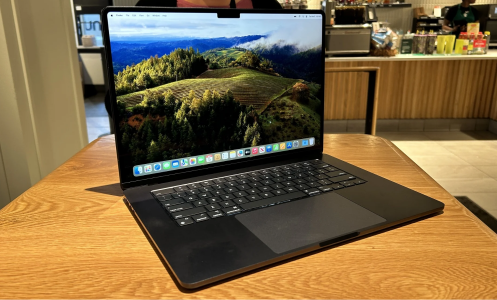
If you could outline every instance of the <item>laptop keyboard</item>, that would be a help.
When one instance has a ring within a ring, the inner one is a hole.
[[[303,162],[291,164],[223,177],[157,190],[151,192],[170,216],[180,226],[185,226],[209,220],[285,203],[291,201],[303,199],[312,196],[365,183],[366,181],[328,164],[320,160],[311,160]]]

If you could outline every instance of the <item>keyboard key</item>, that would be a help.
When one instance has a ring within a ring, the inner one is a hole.
[[[288,187],[289,186],[293,186],[296,184],[294,182],[290,181],[285,181],[287,182],[283,182],[282,184]]]
[[[208,217],[207,213],[203,213],[196,215],[192,216],[192,217],[195,221],[196,222],[198,223],[199,222],[205,221],[209,219],[209,215]]]
[[[287,187],[283,189],[289,193],[297,192],[298,190],[297,188],[293,187]]]
[[[278,190],[273,190],[272,193],[277,196],[282,195],[288,193],[282,189],[276,189]]]
[[[238,191],[240,192],[236,192],[232,194],[235,195],[237,197],[241,197],[248,196],[249,194],[243,191]]]
[[[262,183],[262,184],[266,186],[269,185],[276,183],[271,180],[264,180],[260,182]]]
[[[260,193],[259,196],[263,198],[269,198],[274,196],[275,195],[270,192],[262,192],[264,193]]]
[[[247,174],[251,177],[256,177],[261,175],[259,172],[255,171],[256,172],[251,172]]]
[[[365,181],[361,179],[355,179],[357,180],[353,180],[353,181],[356,185],[365,183],[367,181]]]
[[[328,180],[324,179],[322,180],[318,180],[317,182],[321,185],[327,185],[332,184],[332,182]]]
[[[166,188],[168,189],[163,189],[155,191],[152,192],[152,193],[154,196],[165,195],[177,192],[172,188]]]
[[[274,189],[270,186],[262,186],[264,187],[260,187],[259,190],[262,192],[268,192]]]
[[[238,204],[249,203],[250,201],[245,198],[237,198],[232,201],[236,204]]]
[[[211,192],[205,192],[203,193],[198,194],[198,197],[203,199],[204,198],[208,198],[214,195],[211,194]]]
[[[347,174],[349,175],[345,175],[331,178],[328,180],[334,181],[332,182],[337,183],[339,182],[352,180],[356,179],[355,176],[351,175]]]
[[[219,196],[221,199],[226,200],[230,200],[235,198],[236,197],[231,194],[227,194]]]
[[[188,190],[188,187],[186,186],[177,186],[179,187],[174,187],[174,189],[176,192],[180,192]]]
[[[235,214],[242,212],[242,209],[238,206],[234,206],[232,207],[223,209],[223,211],[226,215],[230,215]]]
[[[310,196],[312,196],[320,194],[320,190],[316,188],[313,188],[304,190],[301,191],[309,195]]]
[[[191,217],[187,217],[185,218],[184,218],[176,220],[176,223],[177,221],[178,225],[183,226],[190,225],[188,224],[193,224],[194,222],[192,218]]]
[[[307,195],[302,192],[298,191],[296,192],[270,198],[243,204],[240,206],[245,210],[251,210],[257,208],[264,207],[271,204],[276,203],[283,201],[288,201],[296,199],[301,198]]]
[[[217,184],[220,184],[226,182],[226,179],[222,178],[216,178],[218,179],[214,179],[213,182]]]
[[[236,181],[231,181],[224,183],[224,184],[226,188],[235,187],[238,185]]]
[[[261,187],[264,185],[261,183],[257,182],[253,182],[249,184],[251,187],[256,188]]]
[[[294,183],[299,184],[304,184],[308,181],[302,178],[299,179],[293,180]]]
[[[326,192],[334,190],[332,189],[334,188],[330,185],[325,185],[327,186],[322,186],[317,189],[321,190],[322,192]]]
[[[197,188],[203,187],[198,183],[192,183],[194,184],[189,184],[187,185],[190,190],[195,189],[199,189]]]
[[[238,178],[234,175],[232,176],[225,177],[226,180],[229,181],[236,181]]]
[[[161,201],[165,201],[172,200],[173,198],[172,194],[165,194],[167,195],[162,195],[156,196],[157,200]]]
[[[334,184],[330,185],[332,186],[334,190],[338,190],[339,189],[344,188],[344,186],[339,184]]]
[[[209,211],[214,211],[219,209],[222,207],[218,204],[214,203],[215,204],[209,204],[204,207]]]
[[[220,197],[213,197],[205,199],[211,203],[217,203],[223,201]]]
[[[255,176],[257,177],[251,177],[248,179],[252,182],[258,182],[262,179],[259,178],[259,176]]]
[[[329,172],[334,172],[339,170],[333,167],[328,167],[323,169],[327,170]]]
[[[317,187],[321,185],[317,182],[308,182],[307,185],[309,185],[311,187]]]
[[[218,190],[223,189],[226,187],[224,184],[220,183],[221,184],[215,184],[210,187],[214,189],[214,190]]]
[[[238,185],[237,187],[239,187],[241,185],[245,185],[251,182],[249,179],[241,179],[236,181]]]
[[[161,202],[161,203],[165,208],[175,205],[184,203],[186,202],[182,199],[184,198],[176,198],[178,199],[174,199],[167,201]]]
[[[247,193],[251,195],[260,193],[261,191],[259,189],[255,188],[252,188],[244,191],[248,192]]]
[[[333,172],[324,173],[329,177],[335,177],[345,175],[348,173],[341,171],[335,171]]]
[[[318,169],[323,168],[330,167],[330,165],[323,163],[319,164],[314,165],[314,167]]]
[[[184,192],[180,192],[172,194],[173,198],[181,198],[186,196],[188,195]]]
[[[200,192],[196,187],[195,189],[187,190],[186,193],[188,195],[196,195],[200,193]]]
[[[230,201],[221,201],[223,202],[219,202],[221,206],[225,208],[234,206],[235,204],[234,202]]]
[[[171,216],[175,219],[179,219],[189,217],[197,214],[202,213],[206,211],[204,207],[195,207],[197,208],[193,208],[177,212],[172,213]]]
[[[241,184],[237,186],[238,190],[244,190],[252,188],[247,184]]]
[[[327,175],[323,174],[319,174],[314,176],[316,177],[316,178],[320,180],[325,179],[329,178],[328,177]]]
[[[240,179],[248,179],[249,177],[249,175],[245,174],[240,174],[236,176]]]
[[[251,201],[255,201],[260,200],[263,198],[258,195],[250,195],[245,198]]]
[[[341,182],[340,183],[340,184],[346,187],[354,186],[355,184],[351,181],[343,181]]]
[[[239,190],[235,187],[227,187],[229,188],[225,188],[224,191],[227,193],[233,193]]]
[[[285,187],[286,187],[286,186],[280,183],[277,183],[270,186],[274,189],[281,189]]]
[[[209,186],[207,186],[205,187],[199,188],[199,191],[202,192],[209,192],[215,190]]]
[[[178,212],[183,210],[187,210],[194,207],[193,206],[193,205],[189,203],[185,203],[177,205],[176,205],[168,207],[167,206],[167,210],[171,213],[173,213]]]
[[[210,218],[214,219],[215,218],[222,217],[224,215],[221,210],[214,210],[216,211],[207,212],[207,213],[210,217]]]
[[[208,204],[208,202],[204,200],[197,200],[199,201],[194,201],[193,204],[197,207],[203,206]]]
[[[196,195],[190,195],[192,196],[187,196],[182,199],[184,199],[189,202],[194,201],[200,198]]]
[[[309,189],[310,187],[308,185],[304,184],[298,184],[300,185],[296,185],[295,188],[299,189],[297,190]]]
[[[216,196],[218,196],[226,194],[227,193],[223,190],[215,190],[217,191],[212,191],[214,192],[210,193]]]
[[[200,184],[204,187],[210,186],[214,184],[215,183],[211,180],[207,180],[207,181],[200,182]]]

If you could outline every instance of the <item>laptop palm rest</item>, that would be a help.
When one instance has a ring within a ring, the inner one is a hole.
[[[237,219],[273,251],[278,254],[304,247],[314,245],[331,239],[362,230],[387,220],[335,193],[327,193],[302,200],[242,214],[236,216]]]

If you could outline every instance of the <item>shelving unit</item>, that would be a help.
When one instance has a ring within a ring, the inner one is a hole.
[[[423,17],[425,16],[417,18],[413,18],[412,27],[412,32],[416,32],[418,30],[423,30],[428,31],[432,30],[437,31],[441,29],[442,29],[442,23],[444,18],[442,17]]]

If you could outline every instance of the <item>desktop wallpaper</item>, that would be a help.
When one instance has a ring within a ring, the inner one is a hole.
[[[121,161],[131,169],[135,165],[290,140],[312,137],[316,137],[316,144],[320,144],[320,130],[323,99],[318,98],[322,85],[320,71],[322,67],[321,46],[321,20],[225,19],[212,18],[186,21],[162,19],[158,20],[109,17],[109,29],[114,78],[117,100],[120,141]]]

